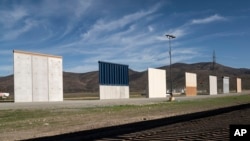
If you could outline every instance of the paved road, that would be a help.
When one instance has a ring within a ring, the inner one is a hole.
[[[0,103],[0,110],[17,109],[44,109],[42,108],[48,109],[53,108],[51,109],[58,108],[75,108],[82,107],[80,108],[87,107],[97,107],[104,106],[123,105],[139,105],[150,104],[154,103],[163,102],[167,100],[167,98],[132,98],[130,99],[126,99],[106,100],[68,100],[61,102],[39,102],[11,103]],[[236,93],[231,93],[229,94],[207,95],[189,96],[191,97],[181,96],[177,96],[175,97],[176,101],[181,101],[199,99],[217,97],[223,97],[225,96],[240,95]],[[249,90],[245,92],[241,93],[241,95],[250,93]]]

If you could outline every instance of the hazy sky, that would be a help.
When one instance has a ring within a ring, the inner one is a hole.
[[[0,0],[0,76],[11,74],[13,73],[13,50],[21,50],[63,56],[63,70],[71,72],[85,72],[98,70],[98,60],[124,64],[128,64],[131,69],[139,71],[145,70],[149,67],[157,67],[169,65],[169,56],[168,52],[169,48],[168,39],[164,36],[167,34],[174,34],[177,38],[172,41],[173,62],[193,63],[200,62],[211,62],[213,50],[216,50],[216,59],[218,63],[229,66],[239,68],[250,68],[250,43],[250,0],[244,0],[153,0],[55,0]]]

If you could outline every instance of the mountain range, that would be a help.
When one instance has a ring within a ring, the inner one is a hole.
[[[185,72],[191,72],[197,74],[197,82],[198,92],[203,93],[201,92],[207,93],[209,88],[208,77],[209,75],[213,75],[217,76],[218,92],[220,93],[222,90],[222,79],[224,75],[230,77],[230,91],[236,91],[236,78],[238,77],[242,79],[242,90],[250,89],[250,69],[242,68],[233,68],[219,64],[215,64],[214,67],[211,62],[202,62],[200,63],[188,64],[182,63],[178,63],[172,64],[172,71],[173,89],[177,91],[183,89],[185,86]],[[63,72],[63,83],[64,93],[88,92],[92,93],[98,93],[99,89],[98,75],[98,71],[94,71],[90,72],[84,73],[79,73]],[[147,74],[147,70],[139,72],[129,69],[129,80],[130,92],[134,92],[145,93],[147,89],[147,81],[148,77]],[[0,92],[8,92],[13,96],[14,86],[14,80],[13,75],[8,75],[10,76],[0,77]],[[168,78],[169,70],[169,66],[165,66],[157,68],[159,69],[167,70],[167,86],[169,86],[170,82]]]

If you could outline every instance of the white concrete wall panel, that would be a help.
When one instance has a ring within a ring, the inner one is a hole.
[[[15,53],[14,56],[14,93],[15,91],[14,100],[16,102],[32,102],[32,64],[31,55],[30,55]]]
[[[215,76],[209,76],[209,91],[210,95],[217,95],[217,77]]]
[[[242,83],[241,78],[237,78],[237,93],[241,93],[242,91],[242,86],[241,81]]]
[[[49,89],[48,86],[48,57],[40,56],[33,56],[32,60],[33,64],[32,66],[33,70],[33,100],[34,102],[38,101],[49,101],[48,96]]]
[[[185,94],[186,92],[186,96],[193,96],[197,95],[197,75],[194,73],[190,73],[186,72],[185,75],[185,79],[186,89]]]
[[[48,58],[49,78],[49,101],[63,101],[63,82],[62,65],[62,59],[60,58]]]
[[[223,77],[223,93],[229,93],[229,85],[230,87],[229,82],[229,77]]]
[[[63,101],[63,89],[62,62],[62,58],[58,56],[48,55],[28,52],[20,51],[14,51],[14,77],[15,85],[14,83],[15,91],[14,98],[15,96],[15,102],[23,102],[42,101],[46,102],[47,101]]]
[[[101,101],[103,99],[124,99],[129,98],[129,86],[117,86],[103,85],[99,85],[100,97]]]
[[[120,88],[119,92],[120,90],[120,97],[121,99],[125,99],[129,98],[129,86],[119,86]]]
[[[165,70],[164,70],[149,68],[148,71],[148,98],[161,98],[166,97],[166,74]]]

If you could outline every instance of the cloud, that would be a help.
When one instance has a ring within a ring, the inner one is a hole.
[[[104,18],[99,19],[88,29],[82,32],[82,34],[78,37],[81,39],[75,41],[64,44],[57,47],[58,49],[63,50],[66,54],[68,51],[72,53],[72,52],[84,54],[96,54],[100,53],[101,54],[106,52],[104,48],[113,48],[106,53],[118,53],[123,52],[128,49],[143,46],[141,45],[151,44],[154,42],[158,42],[154,36],[158,33],[152,31],[153,27],[147,24],[147,22],[143,22],[145,20],[144,18],[152,14],[156,11],[160,4],[156,4],[156,5],[147,10],[142,10],[131,13],[121,16],[117,19],[108,20]],[[142,26],[139,21],[139,20],[146,26]],[[148,28],[150,28],[150,32]],[[109,55],[112,56],[114,55]]]
[[[22,7],[18,7],[10,10],[4,10],[0,11],[0,17],[1,15],[0,22],[3,26],[4,24],[4,27],[10,28],[11,27],[17,23],[19,21],[28,15],[27,11],[23,8]]]
[[[186,28],[180,27],[181,28],[171,29],[166,33],[171,34],[179,38],[187,34],[188,30]]]
[[[147,9],[131,10],[115,13],[115,15],[109,16],[102,13],[88,13],[91,11],[97,12],[91,8],[99,8],[100,4],[82,1],[66,1],[62,2],[57,0],[53,1],[46,0],[40,2],[40,6],[32,3],[27,7],[23,8],[24,13],[15,17],[19,17],[21,18],[16,18],[21,24],[2,35],[5,41],[16,39],[22,36],[27,40],[27,37],[25,33],[35,35],[34,39],[38,38],[43,40],[39,42],[32,43],[33,46],[28,46],[32,51],[60,55],[64,57],[64,70],[74,72],[80,72],[93,71],[98,69],[98,64],[96,63],[100,60],[118,63],[127,64],[132,68],[140,71],[146,69],[146,67],[158,67],[167,65],[169,57],[168,50],[168,40],[163,33],[174,34],[178,39],[192,32],[190,30],[194,24],[190,24],[190,21],[178,27],[172,26],[165,28],[165,21],[158,21],[162,11],[160,10],[161,4],[157,4]],[[183,61],[192,59],[199,55],[195,49],[191,48],[180,48],[181,43],[174,39],[173,46],[177,49],[173,49],[173,61]],[[30,45],[31,43],[24,42],[23,46]],[[30,16],[26,13],[35,13]],[[36,34],[38,28],[39,26],[39,33]],[[161,29],[163,27],[167,30]]]
[[[151,32],[155,31],[153,30],[155,29],[151,26],[148,26],[148,30]]]
[[[147,11],[140,11],[130,14],[126,15],[119,19],[110,21],[107,21],[103,19],[98,20],[92,27],[92,28],[81,35],[84,40],[96,39],[97,38],[102,35],[103,32],[107,33],[108,32],[115,31],[115,30],[123,28],[129,24],[130,24],[136,21],[141,19],[141,18],[145,17],[150,14],[151,14],[157,10],[158,6],[159,5],[154,6],[154,7]]]
[[[222,21],[226,20],[226,18],[221,16],[217,14],[201,19],[193,19],[191,22],[191,24],[205,24],[217,21]]]
[[[62,2],[61,0],[44,0],[39,2],[27,1],[22,1],[17,3],[13,2],[9,3],[8,1],[2,4],[9,8],[0,9],[0,29],[9,35],[0,34],[1,41],[6,40],[10,40],[18,38],[19,36],[33,28],[31,27],[35,24],[27,23],[27,21],[36,21],[39,25],[42,30],[37,36],[41,35],[50,34],[45,37],[47,38],[41,37],[44,39],[62,39],[68,35],[72,36],[72,31],[75,31],[77,27],[77,24],[83,20],[85,16],[89,14],[88,11],[94,3],[90,0],[78,1],[79,0],[72,1],[66,0]]]
[[[162,66],[167,65],[168,53],[168,41],[164,34],[162,36],[162,31],[152,27],[157,27],[157,23],[152,26],[152,23],[144,20],[144,18],[149,16],[154,16],[154,12],[158,9],[153,8],[146,10],[142,10],[132,13],[123,16],[117,19],[108,20],[104,18],[97,20],[90,29],[82,33],[79,40],[60,46],[60,51],[62,51],[66,54],[72,53],[76,54],[80,54],[86,57],[79,58],[82,65],[76,65],[66,69],[75,72],[91,71],[97,69],[97,61],[101,60],[106,61],[118,63],[128,64],[133,69],[141,71],[146,69],[145,66],[150,67],[158,67]],[[195,54],[195,49],[191,48],[185,48],[174,54],[176,58],[173,60],[182,61],[189,60],[195,57],[200,54]],[[175,34],[179,38],[187,34],[189,31],[187,26],[181,26],[174,29],[175,28],[168,30],[168,33]]]
[[[35,12],[34,16],[39,17],[46,17],[48,18],[53,17],[51,18],[58,17],[63,17],[68,19],[75,18],[81,18],[81,17],[92,4],[92,1],[90,0],[79,1],[79,0],[72,1],[68,0],[64,0],[63,2],[60,0],[52,0],[54,1],[48,0],[43,0],[38,4],[30,3],[30,5],[28,7],[30,8],[30,12]]]
[[[202,48],[200,47],[184,47],[186,48],[180,47],[182,48],[173,48],[172,54],[173,58],[171,59],[173,59],[173,63],[180,62],[187,62],[195,58],[201,57],[202,55]]]
[[[11,30],[4,35],[2,39],[3,40],[12,40],[17,38],[21,35],[27,32],[31,29],[37,25],[35,21],[26,20],[25,23],[26,24],[22,27],[18,29]]]
[[[189,29],[192,29],[193,26],[197,24],[206,24],[218,21],[224,21],[227,19],[224,17],[220,16],[217,14],[201,19],[194,19],[190,21],[192,22],[187,22],[178,27],[174,28],[168,30],[165,34],[170,34],[174,35],[178,38],[183,37],[187,34],[191,33],[193,32]],[[162,36],[161,37],[157,37],[158,40],[165,40]]]
[[[184,36],[189,33],[189,29],[190,27],[185,24],[184,25],[174,28],[172,28],[167,31],[163,34],[159,36],[159,35],[155,37],[156,40],[161,41],[166,41],[167,38],[166,37],[167,34],[170,34],[175,36],[176,38],[177,39],[178,39]]]

